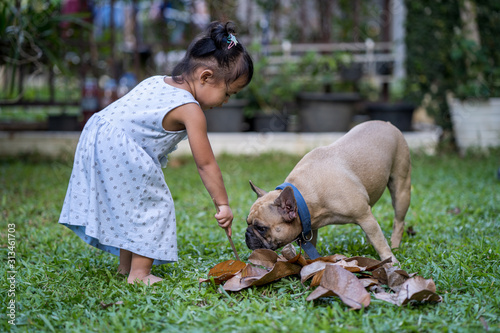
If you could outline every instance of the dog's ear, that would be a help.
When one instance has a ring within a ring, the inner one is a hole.
[[[267,192],[254,185],[251,180],[249,182],[252,189],[257,195],[258,197],[259,198],[265,195],[266,193],[267,195]]]
[[[287,186],[282,192],[279,196],[274,202],[274,205],[277,206],[279,212],[282,217],[286,222],[290,222],[294,221],[297,217],[297,207],[296,200],[294,195],[293,190],[290,186]]]

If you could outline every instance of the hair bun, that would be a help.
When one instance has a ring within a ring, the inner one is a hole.
[[[218,22],[213,22],[207,27],[208,34],[214,42],[215,46],[219,49],[227,48],[227,42],[229,34],[235,34],[234,25],[232,22],[228,22],[225,24]]]
[[[233,22],[223,23],[216,21],[209,24],[205,30],[190,44],[183,59],[176,65],[172,71],[172,76],[177,83],[181,83],[190,78],[200,66],[207,67],[215,71],[215,80],[222,80],[227,84],[235,81],[240,77],[246,77],[246,86],[253,77],[253,63],[251,57],[241,43],[235,39],[235,26]]]

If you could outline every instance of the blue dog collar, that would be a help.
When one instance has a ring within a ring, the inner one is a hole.
[[[301,237],[297,240],[299,244],[303,247],[308,256],[312,259],[316,259],[320,256],[314,246],[309,242],[312,238],[311,216],[309,210],[305,201],[299,190],[291,183],[286,182],[276,187],[276,190],[282,190],[288,186],[290,186],[293,190],[295,199],[297,203],[298,209],[298,213],[302,226],[302,230]],[[306,238],[310,234],[309,240]]]
[[[298,189],[291,183],[286,182],[276,187],[276,189],[282,190],[289,186],[293,189],[295,199],[297,203],[299,216],[302,226],[302,237],[305,241],[307,236],[311,231],[311,219],[309,211],[306,203],[303,197]]]

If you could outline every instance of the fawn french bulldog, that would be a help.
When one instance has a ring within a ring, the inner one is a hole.
[[[404,220],[410,203],[411,181],[411,165],[409,148],[401,132],[390,123],[379,121],[369,121],[356,126],[340,139],[328,146],[316,148],[304,156],[290,173],[285,181],[294,185],[300,192],[306,203],[310,213],[313,238],[310,243],[316,244],[318,229],[327,225],[353,223],[360,226],[383,261],[391,256],[393,262],[397,262],[371,209],[374,204],[380,199],[386,187],[389,189],[395,214],[391,242],[392,249],[399,246],[404,230]],[[297,202],[292,188],[288,186],[281,190],[265,191],[250,183],[251,187],[258,197],[252,206],[247,219],[246,244],[251,249],[266,248],[275,250],[297,239],[302,234],[302,227],[298,212]]]

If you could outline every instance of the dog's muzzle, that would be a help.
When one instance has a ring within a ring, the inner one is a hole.
[[[264,248],[267,249],[274,249],[259,232],[252,227],[248,227],[246,232],[245,235],[245,241],[247,245],[248,248],[252,250]]]

